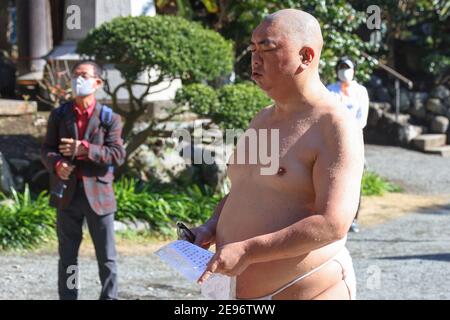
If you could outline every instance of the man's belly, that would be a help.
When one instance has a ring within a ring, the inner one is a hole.
[[[311,214],[311,201],[297,196],[294,200],[292,196],[279,193],[274,194],[272,190],[262,190],[254,187],[250,189],[232,188],[221,214],[217,227],[216,242],[217,247],[230,243],[245,240],[256,236],[274,232],[282,229],[307,217]],[[237,296],[241,298],[250,298],[263,296],[272,293],[295,278],[312,270],[333,257],[345,244],[345,239],[341,240],[297,257],[286,259],[254,264],[250,265],[237,279]]]

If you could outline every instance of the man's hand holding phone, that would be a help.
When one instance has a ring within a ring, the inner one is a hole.
[[[68,180],[70,175],[74,169],[76,167],[69,162],[65,160],[62,160],[56,167],[56,172],[59,178],[63,180]]]

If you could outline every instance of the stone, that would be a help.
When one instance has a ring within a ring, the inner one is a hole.
[[[381,78],[375,75],[371,75],[371,76],[367,84],[370,87],[379,87],[383,85]]]
[[[426,151],[428,153],[435,154],[439,155],[443,157],[450,157],[450,146],[448,145],[444,146],[427,149]]]
[[[410,96],[412,103],[420,103],[424,105],[429,96],[427,92],[412,92],[411,91]]]
[[[22,192],[24,190],[25,186],[24,178],[21,176],[14,176],[13,178],[16,188],[16,190]]]
[[[399,114],[397,118],[395,113],[388,112],[384,112],[383,115],[383,116],[387,121],[389,123],[396,123],[400,125],[406,125],[408,124],[411,117],[409,114]]]
[[[115,232],[121,232],[129,230],[136,231],[145,231],[150,229],[150,224],[147,222],[143,220],[139,219],[134,220],[134,221],[126,219],[127,220],[119,221],[114,221],[114,224]]]
[[[443,85],[439,85],[433,89],[431,93],[431,97],[439,99],[444,99],[448,97],[450,97],[450,90]]]
[[[371,127],[375,127],[377,124],[381,119],[383,115],[383,111],[382,110],[378,108],[370,107],[369,110],[367,122],[367,126]]]
[[[133,160],[135,161],[135,167],[140,170],[144,170],[145,171],[150,169],[156,162],[156,156],[154,152],[146,145],[141,145],[143,146],[140,146],[139,150]]]
[[[186,168],[186,164],[184,160],[176,150],[169,150],[171,151],[164,152],[162,158],[161,156],[160,162],[163,167],[172,177],[176,177]]]
[[[407,125],[399,125],[398,130],[398,140],[401,144],[406,145],[408,145],[411,141],[417,137],[422,134],[422,127],[409,124],[405,124]]]
[[[422,134],[412,140],[413,145],[420,150],[423,151],[429,150],[437,147],[441,147],[445,145],[446,143],[446,135],[444,134]]]
[[[12,189],[16,189],[16,184],[15,186],[14,178],[11,172],[10,167],[6,159],[0,151],[0,192],[8,195],[10,194]]]
[[[37,111],[37,103],[34,101],[11,100],[7,99],[0,99],[0,116],[17,116],[31,114],[35,114]]]
[[[124,223],[120,221],[114,221],[114,230],[115,232],[119,232],[126,231],[128,228],[128,226]]]
[[[445,107],[442,103],[440,99],[434,98],[429,98],[426,105],[427,110],[435,114],[442,115],[446,115],[447,111]]]
[[[411,103],[409,93],[407,90],[402,88],[400,91],[400,112],[406,112],[409,110]]]
[[[378,109],[384,111],[389,111],[391,108],[391,104],[386,102],[370,102],[369,105],[370,108]]]
[[[27,170],[31,163],[29,160],[13,158],[11,159],[9,159],[9,161],[11,168],[19,174],[23,174]]]
[[[413,102],[408,112],[410,114],[416,118],[420,120],[425,120],[427,114],[427,110],[425,106],[425,104],[423,104],[420,102]]]
[[[41,169],[32,175],[30,180],[28,180],[26,176],[25,178],[29,181],[30,185],[30,190],[36,193],[38,193],[44,190],[49,190],[50,186],[50,175],[47,169]]]
[[[448,97],[442,100],[444,105],[445,105],[448,110],[450,111],[450,97]]]
[[[377,88],[376,88],[374,92],[375,96],[377,102],[385,102],[389,103],[392,102],[392,98],[387,88],[382,86]]]
[[[431,124],[430,128],[432,133],[446,133],[449,128],[449,122],[450,122],[448,118],[443,116],[435,116],[432,121]]]
[[[426,102],[427,97],[428,99],[428,94],[425,92],[413,92],[410,94],[411,100],[411,104],[410,108],[408,112],[416,118],[424,121],[427,111],[425,106]]]

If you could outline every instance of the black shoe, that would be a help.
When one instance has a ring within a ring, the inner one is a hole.
[[[350,230],[348,231],[358,233],[360,230],[358,225],[356,221],[357,220],[354,220],[351,225],[350,228]]]

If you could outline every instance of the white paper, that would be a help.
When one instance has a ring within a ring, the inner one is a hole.
[[[161,260],[180,273],[184,277],[190,281],[196,282],[198,279],[205,270],[208,262],[213,257],[214,253],[183,240],[178,240],[159,249],[155,254],[159,256]]]
[[[208,263],[215,253],[204,249],[183,240],[177,240],[159,249],[155,254],[164,262],[174,269],[189,281],[196,282],[206,269]],[[212,274],[201,286],[202,295],[209,299],[220,299],[224,300],[229,299],[234,299],[235,295],[235,277],[231,278],[227,276],[219,274]]]
[[[236,277],[230,277],[220,274],[212,274],[201,286],[201,291],[202,295],[209,299],[220,300],[235,300],[236,284]]]

